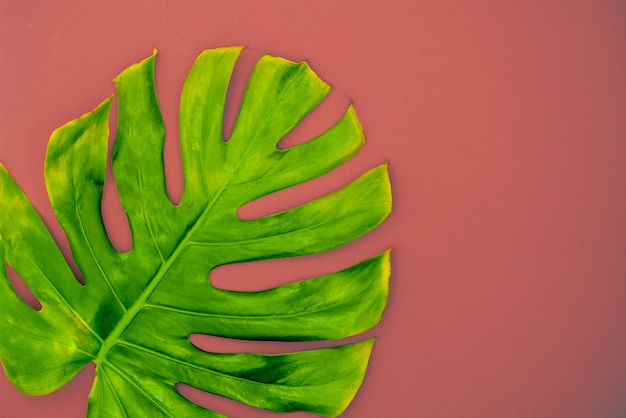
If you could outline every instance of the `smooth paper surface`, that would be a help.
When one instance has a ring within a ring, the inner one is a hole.
[[[626,103],[626,7],[622,1],[536,1],[516,2],[414,1],[379,2],[187,1],[37,2],[0,0],[0,160],[18,181],[68,255],[68,245],[50,207],[43,178],[44,155],[51,131],[92,109],[115,90],[111,79],[125,68],[159,50],[156,85],[167,133],[165,166],[170,196],[176,202],[182,194],[181,162],[177,143],[179,95],[187,72],[200,50],[235,45],[250,47],[237,67],[225,129],[230,130],[247,75],[262,51],[297,61],[307,60],[315,72],[333,87],[330,97],[285,141],[286,145],[312,138],[333,124],[352,102],[363,126],[368,141],[357,157],[330,175],[243,207],[239,215],[250,218],[292,207],[346,185],[358,174],[389,159],[394,199],[393,215],[379,228],[344,248],[296,260],[275,260],[217,269],[212,280],[226,288],[255,290],[344,268],[393,247],[390,302],[380,325],[358,338],[377,337],[364,384],[344,417],[394,417],[621,417],[626,410],[626,278],[626,120],[623,115]],[[94,372],[89,365],[69,384],[54,394],[34,398],[21,394],[0,374],[0,417],[83,417]],[[109,174],[105,188],[105,224],[117,249],[131,248],[128,227]],[[275,414],[182,388],[187,397],[232,417],[269,417]],[[197,346],[224,351],[281,352],[284,346],[193,337]],[[306,343],[293,343],[289,351],[307,348]]]

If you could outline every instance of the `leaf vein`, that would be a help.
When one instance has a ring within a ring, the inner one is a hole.
[[[147,226],[148,231],[156,249],[163,263],[165,263],[165,259],[161,249],[158,244],[149,218],[144,210],[145,206],[142,200],[142,211],[141,209],[142,216]],[[143,187],[143,175],[140,174],[138,177],[138,181],[140,189],[144,188]]]
[[[140,393],[146,398],[152,402],[157,408],[170,417],[175,418],[168,410],[155,399],[147,393],[132,379],[131,379],[129,375],[122,370],[115,366],[110,362],[106,362],[107,365],[117,373],[120,377],[126,381],[132,386]]]
[[[129,417],[127,412],[118,395],[112,383],[106,374],[106,373],[105,369],[102,369],[102,377],[111,391],[115,399],[121,410],[124,414],[124,417],[128,418]]]
[[[150,308],[195,316],[223,318],[253,319],[258,318],[274,318],[295,317],[309,314],[313,314],[330,310],[346,305],[346,303],[339,303],[341,304],[330,305],[308,311],[303,311],[274,315],[276,314],[269,315],[265,314],[253,315],[232,315],[194,311],[186,309],[178,308],[157,304],[145,304],[146,308]]]
[[[86,322],[82,316],[78,314],[64,297],[52,283],[50,279],[39,267],[39,266],[27,252],[25,254],[46,281],[49,286],[52,290],[59,298],[63,303],[68,310],[73,313],[75,317],[79,318],[81,322],[92,334],[95,337],[102,343],[103,339],[99,336],[91,326]],[[94,354],[85,353],[92,357]]]

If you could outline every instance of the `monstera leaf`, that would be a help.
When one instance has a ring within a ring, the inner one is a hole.
[[[388,296],[389,256],[387,252],[338,272],[258,292],[235,292],[214,287],[208,277],[212,269],[223,264],[310,254],[326,251],[354,240],[383,221],[391,211],[390,190],[386,164],[368,171],[344,188],[290,210],[252,220],[241,220],[236,213],[243,204],[278,190],[318,177],[354,156],[365,140],[353,107],[330,129],[312,140],[287,149],[277,149],[277,142],[326,96],[330,88],[305,64],[266,55],[258,61],[250,78],[230,141],[222,141],[222,122],[229,79],[242,48],[236,47],[203,51],[186,78],[180,105],[180,134],[184,171],[184,193],[178,206],[171,203],[166,192],[163,162],[164,129],[156,97],[153,78],[155,54],[127,69],[115,79],[118,104],[118,130],[111,162],[119,195],[132,232],[132,250],[120,253],[111,244],[102,222],[101,205],[106,168],[110,97],[91,112],[57,129],[50,138],[44,173],[52,207],[68,238],[76,262],[86,281],[84,286],[77,280],[38,214],[6,169],[0,165],[0,251],[6,264],[15,269],[42,304],[39,312],[18,298],[4,269],[0,269],[0,358],[9,379],[25,394],[46,394],[62,386],[90,361],[96,363],[95,380],[89,399],[89,417],[202,417],[221,416],[187,400],[175,388],[180,383],[262,408],[280,412],[304,410],[331,417],[342,414],[362,382],[373,341],[275,355],[207,352],[190,343],[189,335],[198,333],[237,339],[294,341],[339,339],[364,332],[379,321]]]

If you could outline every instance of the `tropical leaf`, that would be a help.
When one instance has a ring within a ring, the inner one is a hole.
[[[164,129],[154,88],[154,55],[126,69],[115,80],[118,108],[118,130],[111,160],[115,180],[132,233],[132,250],[120,253],[111,244],[103,224],[101,206],[107,161],[108,126],[111,97],[91,112],[57,129],[50,138],[44,169],[45,179],[53,210],[70,243],[72,254],[87,283],[80,285],[34,207],[4,167],[0,165],[0,251],[6,264],[15,269],[41,303],[41,311],[30,308],[15,292],[4,269],[0,269],[0,357],[7,376],[22,392],[35,395],[52,392],[65,384],[88,362],[96,363],[95,380],[89,399],[89,417],[201,417],[220,416],[185,399],[174,386],[180,383],[272,411],[308,411],[327,416],[341,415],[361,384],[373,343],[372,339],[335,347],[273,355],[246,353],[211,353],[196,348],[188,337],[195,333],[247,340],[307,341],[339,339],[364,332],[379,322],[388,297],[389,259],[388,251],[342,271],[258,292],[237,292],[215,288],[207,278],[211,269],[224,264],[319,253],[346,244],[377,226],[392,210],[386,164],[372,169],[339,190],[295,208],[253,220],[240,220],[236,210],[246,203],[273,192],[316,178],[354,156],[365,140],[352,105],[335,125],[308,142],[286,149],[277,149],[277,143],[326,96],[330,88],[306,65],[267,55],[258,60],[250,78],[230,141],[222,141],[222,124],[227,87],[241,47],[205,50],[195,62],[184,84],[180,108],[180,135],[184,172],[184,193],[178,206],[171,203],[166,192],[163,162]]]

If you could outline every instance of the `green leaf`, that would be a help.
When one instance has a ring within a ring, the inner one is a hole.
[[[101,206],[107,161],[108,126],[111,97],[91,112],[57,129],[50,138],[44,172],[52,208],[70,243],[72,254],[87,283],[79,284],[37,212],[8,172],[0,164],[0,252],[6,264],[15,269],[42,304],[39,312],[27,306],[14,291],[4,269],[0,269],[0,358],[8,378],[25,394],[45,394],[60,388],[90,361],[96,364],[95,380],[89,399],[89,416],[126,417],[146,416],[199,417],[221,416],[187,400],[174,387],[178,382],[265,409],[282,412],[302,410],[333,417],[342,413],[361,385],[374,340],[272,356],[252,353],[225,354],[201,351],[188,340],[194,332],[235,339],[296,341],[333,340],[362,333],[379,322],[388,297],[389,257],[388,251],[342,271],[258,292],[237,292],[215,288],[207,278],[213,268],[226,264],[323,252],[352,241],[377,226],[391,211],[391,196],[386,164],[374,168],[339,190],[295,208],[253,220],[240,220],[236,211],[246,203],[272,192],[314,179],[353,157],[364,143],[364,136],[352,105],[335,125],[311,141],[283,150],[276,144],[329,93],[329,87],[306,65],[267,55],[260,58],[250,77],[233,133],[227,142],[222,140],[222,124],[227,87],[241,47],[205,50],[195,62],[184,84],[180,108],[180,135],[184,172],[184,193],[179,205],[172,204],[166,192],[163,163],[164,128],[154,88],[154,55],[124,70],[115,80],[118,108],[118,131],[111,159],[114,177],[132,233],[132,250],[120,253],[111,244],[102,221]]]

